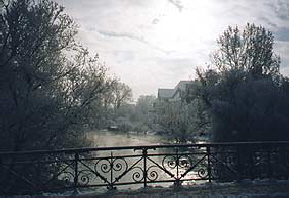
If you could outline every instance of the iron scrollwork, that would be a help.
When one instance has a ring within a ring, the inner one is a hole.
[[[132,177],[133,181],[138,183],[139,182],[143,181],[143,172],[144,172],[142,168],[140,167],[135,167],[133,168],[132,169]]]
[[[71,149],[55,151],[48,151],[10,152],[0,153],[0,185],[0,193],[4,195],[15,194],[31,194],[39,192],[54,192],[60,189],[82,188],[89,187],[106,186],[113,190],[118,185],[143,184],[145,188],[148,184],[164,182],[171,182],[179,185],[184,181],[201,180],[209,182],[214,180],[217,181],[229,181],[245,179],[289,179],[289,142],[260,142],[258,143],[237,143],[199,144],[163,146],[159,145],[131,147],[92,148],[84,149]],[[131,151],[131,154],[113,155],[114,150],[120,150]],[[102,152],[106,153],[110,150],[110,155],[105,154],[101,155]],[[136,153],[135,150],[141,150],[143,153]],[[158,147],[163,152],[158,152]]]

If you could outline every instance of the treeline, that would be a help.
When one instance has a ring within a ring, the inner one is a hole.
[[[58,4],[51,1],[42,0],[38,1],[30,0],[16,0],[6,2],[0,19],[2,32],[1,36],[0,85],[0,103],[1,107],[0,118],[0,151],[8,150],[12,151],[36,149],[54,149],[66,147],[73,147],[90,146],[85,137],[85,131],[104,129],[115,127],[121,131],[129,131],[146,132],[152,128],[152,118],[150,114],[155,100],[155,96],[140,96],[135,104],[132,103],[132,91],[130,87],[123,83],[116,77],[108,74],[108,69],[101,61],[98,54],[91,55],[88,50],[75,40],[77,33],[77,24],[64,12],[64,8]]]
[[[274,37],[271,31],[267,30],[263,27],[252,24],[248,24],[241,33],[238,27],[230,27],[218,38],[219,50],[213,56],[213,68],[197,71],[201,86],[196,95],[202,100],[208,114],[208,118],[215,141],[256,141],[289,140],[289,126],[288,122],[289,116],[289,106],[288,102],[289,96],[289,82],[287,77],[283,76],[280,72],[280,57],[273,52]]]
[[[0,116],[0,151],[4,150],[55,149],[59,148],[85,146],[87,142],[84,137],[84,132],[88,127],[100,128],[107,115],[110,108],[117,110],[133,96],[129,87],[107,73],[107,67],[101,63],[98,54],[90,55],[89,51],[75,40],[77,33],[77,24],[64,12],[64,8],[56,3],[44,0],[37,1],[31,0],[6,1],[0,19],[1,30],[0,63],[0,103],[1,107]]]
[[[1,107],[0,116],[0,150],[53,149],[67,147],[85,146],[87,142],[84,137],[84,130],[101,129],[116,125],[121,131],[136,131],[145,132],[151,130],[169,132],[177,142],[186,142],[197,132],[206,132],[213,133],[215,141],[288,140],[289,96],[289,80],[280,73],[280,59],[273,51],[274,38],[272,33],[263,27],[249,24],[242,31],[237,27],[229,27],[219,38],[217,42],[219,48],[211,55],[212,60],[206,69],[197,69],[197,80],[181,95],[181,100],[177,103],[158,102],[154,96],[141,96],[135,104],[131,104],[132,92],[130,88],[115,77],[109,75],[106,66],[102,64],[98,55],[91,55],[88,50],[75,40],[77,33],[77,24],[64,12],[64,8],[56,3],[44,0],[37,1],[31,0],[6,1],[0,19],[1,32],[0,55],[0,103]]]
[[[280,57],[275,54],[273,49],[274,37],[271,31],[267,30],[263,27],[252,24],[247,24],[243,31],[236,27],[229,26],[218,39],[217,43],[219,47],[211,56],[211,62],[206,69],[197,68],[197,87],[192,87],[188,90],[185,98],[188,103],[197,103],[196,109],[201,110],[196,113],[200,126],[196,130],[209,132],[213,134],[213,140],[218,142],[229,141],[282,141],[289,140],[289,126],[288,122],[289,118],[289,83],[288,78],[280,73]]]
[[[113,93],[108,95],[110,96],[105,98],[113,101],[117,98],[121,99],[121,103],[110,102],[106,101],[103,106],[102,104],[99,108],[95,108],[93,113],[90,117],[91,121],[89,126],[91,130],[101,129],[99,130],[107,129],[116,130],[122,132],[145,132],[153,130],[154,121],[153,106],[156,98],[152,95],[140,95],[136,102],[137,103],[133,103],[131,96],[131,89],[125,85],[127,89],[121,90],[121,96],[123,96],[128,93],[127,97],[116,97]],[[112,93],[116,91],[113,88]],[[126,92],[126,90],[130,92]]]
[[[271,31],[265,29],[264,27],[253,24],[247,24],[242,31],[237,26],[233,27],[229,26],[219,37],[217,41],[218,48],[211,55],[211,60],[207,67],[200,67],[196,70],[197,78],[187,85],[187,89],[182,91],[180,100],[173,100],[169,101],[157,100],[155,111],[157,116],[156,122],[161,129],[168,132],[175,141],[180,143],[184,143],[195,140],[196,135],[213,135],[213,141],[221,142],[228,141],[258,141],[289,140],[289,79],[280,73],[280,57],[274,53],[273,47],[274,43],[274,37]]]

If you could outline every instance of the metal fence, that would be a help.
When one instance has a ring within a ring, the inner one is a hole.
[[[6,152],[0,153],[0,195],[19,194],[39,194],[49,192],[62,192],[66,190],[101,187],[106,187],[109,189],[113,189],[124,186],[142,186],[146,188],[149,185],[172,184],[177,186],[186,183],[202,181],[209,182],[213,181],[220,182],[248,179],[252,180],[257,179],[277,179],[288,180],[289,176],[289,142],[237,142],[233,143],[192,144],[178,145],[159,145],[143,146],[109,147],[83,148],[48,151]]]

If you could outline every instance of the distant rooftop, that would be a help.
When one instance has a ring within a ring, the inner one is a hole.
[[[192,84],[195,82],[193,81],[180,81],[175,87],[174,89],[167,89],[159,88],[158,91],[158,98],[162,99],[166,99],[173,98],[177,93],[177,92],[181,91],[185,91],[188,84]]]
[[[180,81],[176,86],[173,91],[172,96],[172,97],[177,93],[175,92],[181,91],[185,91],[188,84],[192,84],[195,82],[193,81]]]
[[[162,88],[158,89],[158,98],[164,98],[162,99],[171,98],[173,93],[174,89],[160,89]]]

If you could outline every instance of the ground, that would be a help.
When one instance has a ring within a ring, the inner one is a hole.
[[[225,183],[221,184],[213,183],[212,184],[208,183],[203,185],[185,186],[178,188],[165,188],[157,187],[145,189],[141,189],[132,191],[120,191],[110,192],[103,194],[93,196],[96,198],[164,198],[182,198],[205,197],[216,197],[220,198],[227,197],[231,198],[240,197],[265,197],[289,197],[289,181],[271,181],[245,181],[237,183]]]
[[[49,197],[54,198],[66,198],[70,197],[83,198],[196,198],[194,197],[203,198],[252,198],[283,197],[289,197],[289,181],[277,181],[268,180],[264,181],[248,181],[225,183],[207,183],[199,185],[190,185],[178,187],[179,188],[173,187],[168,188],[160,187],[149,187],[145,189],[143,188],[136,190],[114,190],[108,191],[104,193],[90,191],[90,193],[82,193],[78,194],[72,193],[64,195],[51,195],[46,194],[45,196],[28,196],[30,195],[11,196],[11,198],[23,198],[21,197],[30,198],[45,198]],[[5,198],[8,196],[0,196],[0,198]]]

